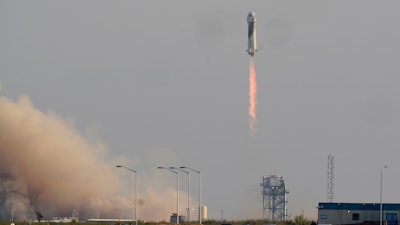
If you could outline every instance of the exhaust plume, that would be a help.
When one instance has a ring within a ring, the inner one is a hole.
[[[39,212],[45,216],[70,216],[73,209],[83,208],[78,211],[84,215],[88,216],[100,210],[106,213],[113,204],[116,192],[122,183],[118,180],[109,164],[101,158],[105,148],[99,143],[90,143],[82,137],[66,122],[53,113],[45,114],[33,108],[27,97],[21,97],[18,102],[14,102],[4,97],[0,97],[0,219],[10,219],[10,211],[14,214],[17,220],[24,220],[30,218],[35,218],[35,213]]]
[[[134,197],[130,189],[132,180],[127,181],[122,179],[124,172],[115,168],[115,163],[106,161],[106,148],[100,141],[90,141],[82,136],[68,123],[54,113],[44,113],[34,108],[27,97],[21,97],[15,102],[0,95],[0,220],[9,220],[13,214],[16,221],[35,219],[38,214],[43,215],[43,219],[50,219],[54,217],[69,217],[73,214],[79,213],[80,219],[93,218],[133,218]],[[143,188],[140,193],[139,200],[139,220],[166,220],[173,211],[171,203],[175,198],[173,188],[166,188],[161,192]],[[153,182],[145,180],[149,183]]]
[[[255,66],[253,58],[250,59],[249,79],[249,125],[250,133],[253,137],[254,136],[256,132],[256,125],[255,127],[256,119],[256,114],[257,94],[257,90],[256,75]]]

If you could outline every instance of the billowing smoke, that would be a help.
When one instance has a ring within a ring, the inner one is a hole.
[[[53,113],[45,114],[33,108],[27,97],[21,97],[16,103],[4,97],[0,97],[0,211],[0,217],[7,220],[11,212],[19,219],[25,219],[34,217],[36,212],[49,216],[61,215],[70,216],[73,209],[81,209],[83,214],[89,216],[99,210],[105,213],[112,207],[115,191],[122,185],[115,175],[112,167],[101,158],[105,148],[100,144],[90,143],[82,137],[66,122]]]
[[[249,78],[249,127],[251,135],[254,136],[256,131],[256,113],[257,95],[257,91],[256,74],[254,61],[251,57],[250,61]]]
[[[105,160],[107,150],[100,141],[90,141],[82,136],[67,122],[52,112],[44,113],[34,108],[27,97],[20,97],[16,102],[0,95],[0,220],[9,220],[12,214],[16,220],[36,219],[37,214],[41,214],[45,218],[50,219],[57,216],[78,216],[82,218],[117,218],[121,216],[127,218],[132,218],[132,210],[134,199],[132,193],[126,190],[126,182],[121,177],[122,171],[115,168],[115,164]],[[140,220],[160,220],[167,219],[171,212],[171,203],[175,196],[172,189],[166,189],[164,193],[158,193],[152,189],[142,190],[140,197]]]

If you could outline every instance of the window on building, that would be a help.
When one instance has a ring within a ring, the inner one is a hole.
[[[359,219],[359,213],[353,213],[352,216],[352,220],[354,220],[358,221]]]

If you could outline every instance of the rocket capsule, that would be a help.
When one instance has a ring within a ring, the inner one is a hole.
[[[248,30],[248,47],[247,51],[250,56],[253,57],[257,51],[256,36],[256,16],[254,11],[250,11],[247,16]]]

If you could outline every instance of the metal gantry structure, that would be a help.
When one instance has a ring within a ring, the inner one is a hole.
[[[288,198],[287,198],[289,191],[287,187],[285,186],[285,182],[282,176],[274,175],[264,176],[261,185],[262,189],[263,203],[263,218],[269,219],[273,221],[278,221],[287,220],[288,211],[287,208]]]
[[[328,157],[328,161],[327,178],[327,202],[333,202],[334,196],[334,157],[333,155],[329,155]]]

